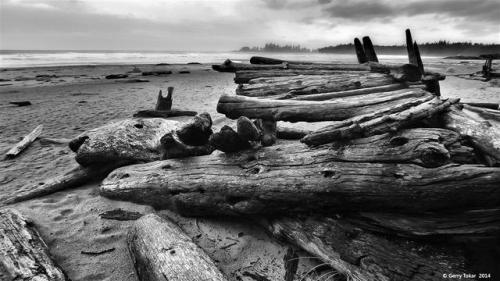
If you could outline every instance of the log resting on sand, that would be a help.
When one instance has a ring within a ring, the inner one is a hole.
[[[61,281],[68,280],[62,270],[55,263],[51,258],[47,246],[31,222],[27,221],[20,213],[13,209],[4,209],[0,211],[0,280],[10,281],[19,280]]]
[[[328,70],[320,70],[308,69],[304,70],[286,69],[270,69],[272,70],[250,71],[237,71],[235,74],[234,82],[238,84],[245,84],[255,79],[261,78],[278,77],[288,77],[300,75],[332,75],[347,74],[364,73],[360,71],[350,71]]]
[[[258,97],[284,94],[299,95],[316,94],[320,93],[340,91],[371,87],[382,86],[394,83],[394,79],[388,75],[377,73],[354,73],[350,74],[344,73],[342,74],[325,76],[313,75],[302,75],[290,77],[271,77],[254,79],[250,81],[251,84],[240,85],[236,91],[237,95],[253,97]]]
[[[336,92],[326,93],[307,95],[288,95],[283,97],[283,99],[287,98],[294,100],[309,100],[320,101],[351,96],[365,95],[375,93],[394,91],[407,88],[409,86],[405,83],[394,83],[396,84],[391,84],[380,86],[349,90]],[[420,87],[424,89],[424,86]]]
[[[63,190],[80,186],[88,182],[100,180],[104,178],[113,170],[120,166],[112,164],[101,165],[97,167],[82,167],[77,165],[63,174],[58,176],[34,183],[30,185],[26,185],[11,197],[8,197],[4,202],[0,202],[0,204],[10,204],[28,200],[44,196]]]
[[[129,249],[140,281],[191,281],[195,280],[204,281],[223,281],[227,280],[206,253],[200,248],[175,224],[154,214],[144,216],[136,221],[133,226],[128,235],[128,241]]]
[[[454,245],[442,242],[434,243],[430,242],[422,243],[402,238],[376,235],[365,231],[340,218],[279,218],[260,222],[275,236],[288,241],[298,246],[347,276],[348,280],[365,281],[387,281],[391,280],[400,281],[418,280],[422,281],[443,280],[443,274],[448,274],[452,272],[472,273],[467,267],[468,261],[463,250]]]
[[[9,158],[13,158],[17,156],[19,154],[32,143],[39,137],[42,132],[43,128],[43,125],[39,125],[31,132],[27,135],[18,143],[14,146],[6,153],[6,157]]]
[[[394,131],[407,126],[432,117],[444,111],[452,105],[459,102],[459,99],[441,100],[437,97],[423,102],[403,103],[378,111],[367,114],[354,117],[325,127],[311,133],[303,138],[301,141],[309,145],[319,145],[343,139],[350,139],[360,137],[364,137]]]
[[[97,165],[113,163],[117,165],[125,165],[130,163],[147,162],[161,159],[160,142],[161,137],[173,130],[177,128],[180,122],[158,118],[151,119],[128,119],[108,124],[98,128],[87,131],[78,136],[70,142],[70,147],[76,154],[75,160],[83,166]]]
[[[382,111],[392,110],[396,105],[405,104],[418,104],[432,99],[432,95],[424,90],[418,89],[405,89],[391,92],[385,92],[339,98],[321,102],[315,101],[283,100],[260,99],[248,97],[228,95],[224,95],[220,97],[217,107],[217,112],[224,114],[229,118],[236,119],[241,116],[245,116],[249,118],[259,118],[267,120],[296,122],[297,121],[335,121],[344,120],[356,116]]]
[[[325,213],[342,210],[386,211],[393,210],[418,213],[434,210],[446,210],[474,208],[489,208],[497,206],[500,202],[500,191],[498,184],[500,177],[500,168],[471,165],[461,165],[451,164],[431,169],[412,164],[335,162],[336,156],[331,149],[310,149],[297,142],[287,146],[278,145],[257,150],[249,150],[238,153],[226,154],[219,153],[206,156],[160,161],[151,163],[128,166],[115,170],[104,180],[100,188],[100,193],[106,197],[148,204],[158,208],[171,208],[184,215],[227,215],[285,213],[300,211],[313,211]]]
[[[134,117],[147,118],[165,118],[183,116],[194,116],[198,113],[195,111],[179,110],[175,109],[171,109],[169,110],[142,110],[137,112],[132,116]]]
[[[446,128],[453,130],[470,139],[474,146],[484,154],[500,162],[500,124],[497,120],[491,119],[488,120],[481,117],[480,115],[465,108],[461,110],[456,107],[452,107],[451,109],[442,115]]]

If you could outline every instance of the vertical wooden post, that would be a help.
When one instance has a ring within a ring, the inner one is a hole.
[[[364,51],[369,62],[379,62],[373,46],[371,39],[367,36],[365,36],[364,38],[363,36],[363,41]]]
[[[155,110],[162,111],[171,110],[172,105],[172,101],[173,87],[168,87],[168,92],[167,97],[163,97],[162,95],[162,91],[160,89],[158,96],[157,102],[155,108]]]
[[[422,75],[424,75],[424,68],[420,53],[419,48],[416,41],[414,43],[414,52],[416,59],[417,65]]]
[[[361,42],[358,38],[355,38],[354,40],[354,44],[357,57],[359,65],[360,64],[362,64],[368,62],[368,60],[367,58]]]
[[[411,64],[418,65],[418,62],[415,53],[414,46],[411,33],[409,29],[406,29],[406,41],[407,51],[410,65]]]

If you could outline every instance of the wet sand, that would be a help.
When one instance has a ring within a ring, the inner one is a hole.
[[[223,94],[233,94],[236,86],[233,82],[234,74],[213,72],[209,65],[136,65],[141,70],[171,70],[174,74],[158,76],[143,76],[139,73],[128,73],[129,78],[116,80],[104,79],[105,75],[126,73],[133,70],[133,66],[76,66],[48,67],[2,70],[0,86],[0,151],[3,155],[10,147],[39,124],[45,125],[42,137],[71,138],[86,130],[100,126],[113,120],[131,117],[138,110],[153,109],[159,89],[175,86],[173,108],[210,112],[217,128],[231,122],[216,112],[217,99]],[[62,191],[49,196],[12,205],[33,221],[48,245],[55,259],[67,273],[71,280],[138,280],[126,246],[126,231],[132,222],[101,219],[99,213],[118,208],[147,214],[154,211],[151,207],[131,203],[110,200],[99,196],[96,188],[99,183],[91,183],[77,189]],[[172,218],[211,256],[230,280],[252,280],[245,272],[255,273],[271,280],[284,280],[283,257],[289,246],[277,242],[255,224],[244,219],[201,219],[183,218],[169,211],[160,211],[161,215]],[[64,172],[74,164],[73,154],[65,145],[36,142],[17,158],[0,161],[0,202],[22,189]],[[500,92],[497,84],[449,76],[440,84],[443,97],[458,97],[467,102],[500,102]],[[450,61],[451,67],[445,63],[435,66],[431,69],[454,75],[461,72],[469,73],[480,69],[480,64],[462,64]],[[318,264],[312,259],[302,258],[299,267],[299,276]],[[11,106],[8,102],[29,100],[33,105],[24,107]],[[83,255],[81,251],[97,251],[111,250],[101,255]],[[130,82],[129,79],[147,79],[149,82]],[[173,119],[187,120],[188,116]],[[180,74],[183,69],[190,73]]]

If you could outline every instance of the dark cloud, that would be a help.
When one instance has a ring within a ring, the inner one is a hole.
[[[332,5],[327,7],[323,9],[328,15],[336,18],[353,19],[366,19],[381,18],[390,16],[394,16],[394,9],[389,5],[384,3],[378,2],[369,1],[363,2],[358,1],[354,2],[350,1],[343,1],[341,2],[337,2]]]

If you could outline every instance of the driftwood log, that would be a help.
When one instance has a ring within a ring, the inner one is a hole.
[[[488,120],[483,118],[479,115],[465,108],[461,110],[456,107],[452,107],[449,111],[443,114],[443,117],[446,127],[459,133],[464,136],[470,138],[476,148],[489,157],[491,157],[497,161],[500,161],[500,122],[496,121],[493,119]]]
[[[62,270],[52,259],[47,246],[31,222],[26,219],[17,211],[13,209],[2,209],[0,212],[0,280],[9,281],[23,280],[58,281],[68,280]]]
[[[43,129],[43,125],[39,125],[31,132],[27,135],[18,143],[11,148],[6,154],[6,158],[13,158],[17,156],[18,155],[32,143],[41,135]]]
[[[301,75],[338,75],[344,73],[365,73],[361,71],[350,71],[328,70],[324,70],[308,69],[304,70],[296,69],[272,69],[270,70],[265,70],[257,71],[259,70],[247,71],[236,71],[235,74],[234,82],[238,84],[245,84],[255,79],[263,78],[276,77],[287,77]]]
[[[200,248],[175,224],[154,214],[150,214],[142,217],[135,222],[128,235],[128,243],[130,251],[140,281],[192,281],[196,280],[205,281],[222,281],[227,280],[204,251]]]
[[[147,162],[161,159],[161,145],[160,140],[162,136],[177,128],[180,122],[158,118],[152,119],[127,119],[113,123],[108,124],[98,128],[87,131],[78,136],[70,142],[70,149],[77,153],[75,158],[78,163],[83,166],[98,165],[113,163],[117,165],[125,165],[130,163]]]
[[[197,111],[180,110],[176,109],[172,109],[170,110],[143,110],[136,112],[133,116],[133,117],[146,118],[165,118],[183,116],[193,116],[197,115]]]
[[[468,261],[465,257],[465,252],[457,246],[443,242],[434,243],[430,242],[423,243],[395,237],[381,236],[368,232],[340,218],[292,218],[279,218],[260,222],[274,235],[296,245],[318,258],[338,271],[346,275],[349,280],[364,281],[398,281],[417,280],[422,281],[443,280],[443,274],[454,274],[461,275],[462,280],[476,280],[472,278],[464,278],[463,273],[472,274],[467,265]]]
[[[444,111],[452,105],[459,102],[459,99],[443,100],[436,98],[420,100],[411,102],[400,103],[388,108],[368,114],[359,116],[339,122],[333,124],[313,132],[304,137],[301,141],[309,145],[319,145],[338,140],[369,136],[394,131],[430,118]]]
[[[277,138],[280,139],[297,140],[302,138],[311,132],[310,130],[294,128],[294,127],[283,126],[277,125],[277,129],[276,134]]]
[[[309,100],[320,101],[332,99],[336,98],[340,98],[352,96],[365,95],[375,93],[394,91],[402,89],[408,88],[408,85],[404,83],[394,83],[396,84],[391,84],[380,86],[371,87],[358,89],[348,90],[335,92],[306,95],[288,95],[284,97],[294,100]]]
[[[217,107],[218,112],[224,114],[229,118],[236,119],[241,116],[245,116],[249,118],[259,118],[268,120],[297,122],[295,121],[335,121],[344,120],[356,116],[373,113],[379,111],[388,111],[396,105],[421,103],[432,98],[431,94],[420,89],[406,89],[398,91],[375,93],[365,95],[351,96],[319,102],[315,101],[283,100],[260,99],[240,96],[224,95],[220,97]]]
[[[329,212],[333,210],[397,210],[401,212],[421,212],[433,210],[446,210],[474,208],[489,208],[497,206],[500,202],[500,190],[498,184],[500,177],[500,168],[496,168],[473,165],[460,165],[452,164],[430,169],[413,164],[336,162],[334,153],[329,149],[312,149],[296,143],[289,146],[278,145],[258,150],[251,150],[230,154],[214,154],[186,159],[168,160],[120,168],[111,173],[103,182],[99,192],[106,197],[149,204],[161,208],[171,208],[182,214],[189,215],[211,215],[262,214],[303,211]]]

